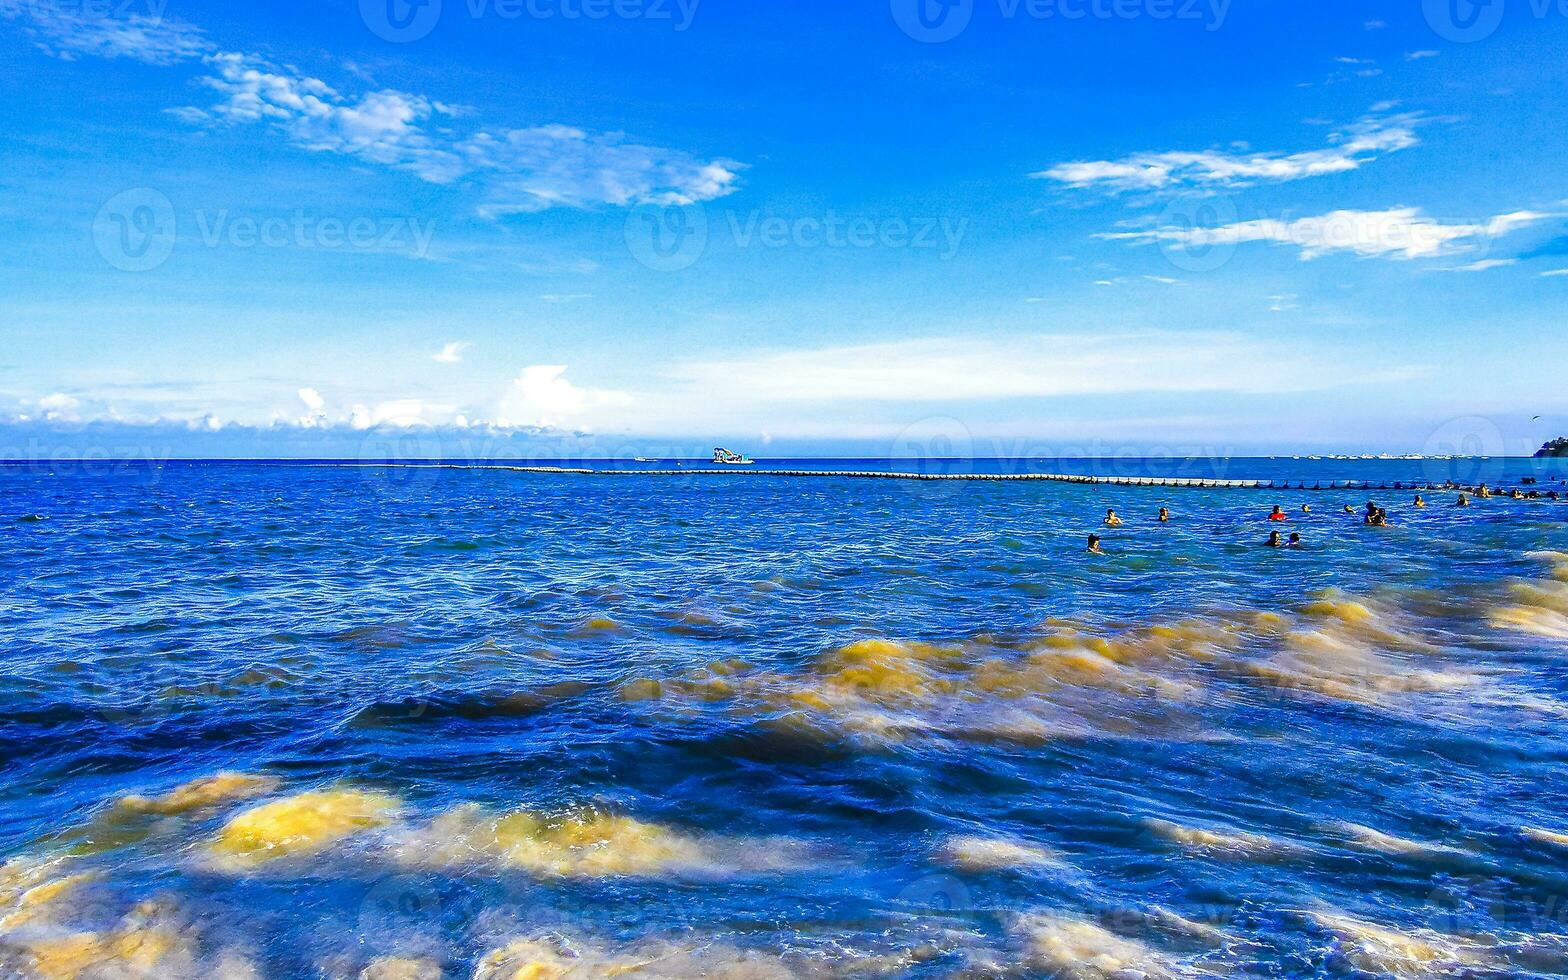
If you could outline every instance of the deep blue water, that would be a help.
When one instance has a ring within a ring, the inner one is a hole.
[[[1066,484],[554,476],[487,470],[171,463],[0,467],[0,841],[0,975],[205,977],[900,976],[1568,976],[1568,679],[1568,503],[1490,499],[1459,510],[1448,495],[1378,494],[1392,526],[1370,529],[1354,514],[1367,494],[1097,487]],[[1031,470],[1291,480],[1560,480],[1563,461],[1260,461],[1035,461]],[[1304,535],[1297,551],[1259,546],[1275,526]],[[787,463],[792,468],[873,469],[836,460]],[[1104,533],[1106,556],[1084,553],[1087,533]],[[1292,515],[1283,526],[1264,520],[1274,502]],[[1100,527],[1108,506],[1127,524]]]

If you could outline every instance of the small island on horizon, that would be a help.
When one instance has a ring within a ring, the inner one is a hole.
[[[1568,437],[1561,437],[1545,443],[1535,455],[1536,458],[1557,458],[1568,457]]]

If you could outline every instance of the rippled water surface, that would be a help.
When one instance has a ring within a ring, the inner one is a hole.
[[[555,476],[497,471],[172,464],[161,467],[0,468],[0,841],[0,976],[67,978],[1035,977],[1568,976],[1568,503],[1490,499],[1460,510],[1447,494],[1376,491],[1392,526],[1361,524],[1366,494],[869,480]],[[1421,465],[1273,460],[1197,476],[1422,480]],[[1272,503],[1286,508],[1303,549],[1261,548]],[[1493,479],[1536,473],[1543,491],[1563,474],[1519,462]],[[1087,533],[1103,532],[1107,555],[1084,553]],[[1100,527],[1109,506],[1127,523]]]

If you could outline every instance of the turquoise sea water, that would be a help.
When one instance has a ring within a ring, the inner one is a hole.
[[[1449,495],[1375,491],[1392,526],[1369,529],[1355,514],[1369,494],[823,479],[544,476],[492,470],[109,464],[0,467],[0,847],[0,977],[1027,977],[1568,976],[1568,502],[1485,500],[1457,510]],[[1562,460],[1353,461],[1346,460],[926,462],[924,468],[1305,480],[1559,482]],[[1306,540],[1300,551],[1261,548],[1274,502]],[[906,469],[908,462],[790,461],[790,468]],[[1104,533],[1106,556],[1084,553],[1087,533]],[[1108,506],[1127,524],[1099,527]]]

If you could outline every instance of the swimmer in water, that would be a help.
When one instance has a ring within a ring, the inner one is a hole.
[[[1303,546],[1301,535],[1297,532],[1292,532],[1289,536],[1287,544],[1287,547],[1294,548],[1299,548]]]
[[[1090,534],[1088,537],[1087,552],[1094,554],[1104,554],[1101,544],[1101,539],[1099,535]]]
[[[1478,489],[1476,495],[1477,496],[1483,499],[1490,498],[1492,494],[1491,490],[1483,483]]]
[[[1365,524],[1369,526],[1383,527],[1387,527],[1387,511],[1381,508],[1376,508],[1365,517]]]
[[[1424,508],[1426,504],[1422,496],[1418,494],[1414,499],[1413,506],[1417,508]]]
[[[1470,506],[1470,498],[1466,493],[1460,492],[1454,506],[1459,507],[1466,507]]]
[[[1170,513],[1167,507],[1159,507],[1158,520],[1162,523],[1169,522],[1170,518]]]
[[[1279,548],[1283,546],[1280,531],[1272,531],[1265,543],[1265,546],[1273,548]]]
[[[1301,508],[1302,513],[1311,513],[1311,505],[1304,503]]]
[[[1123,522],[1113,509],[1108,509],[1106,518],[1104,520],[1104,525],[1112,527],[1122,526]]]
[[[1275,505],[1268,516],[1268,520],[1273,521],[1284,521],[1288,519],[1279,505]]]
[[[1354,514],[1355,510],[1353,506],[1346,504],[1343,509],[1343,512],[1347,514]]]

